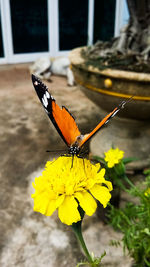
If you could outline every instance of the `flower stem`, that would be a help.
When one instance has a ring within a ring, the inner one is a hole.
[[[124,178],[127,183],[133,188],[137,188],[135,186],[131,181],[132,180],[128,180],[130,179],[125,175]]]
[[[72,224],[72,228],[82,248],[89,262],[89,263],[93,263],[93,260],[86,246],[85,242],[83,238],[81,227],[82,220],[80,221]]]
[[[125,180],[130,186],[130,187],[135,189],[135,191],[140,198],[141,196],[141,199],[144,199],[143,193],[138,189],[138,187],[133,184],[130,179],[129,180],[127,176],[125,176]]]

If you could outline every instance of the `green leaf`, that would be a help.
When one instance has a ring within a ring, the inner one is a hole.
[[[150,175],[150,169],[146,169],[146,171],[145,169],[143,173],[146,175]]]
[[[150,236],[150,232],[149,228],[145,228],[142,232]]]
[[[95,155],[90,158],[93,160],[97,160],[95,161],[101,162],[105,164],[106,164],[106,163],[103,157],[97,156],[96,157]]]
[[[124,164],[126,164],[130,163],[134,161],[138,161],[140,159],[133,157],[129,157],[127,158],[123,158],[122,160]]]

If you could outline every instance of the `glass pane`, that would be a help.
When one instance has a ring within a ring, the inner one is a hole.
[[[68,50],[72,49],[76,47],[82,46],[87,44],[88,32],[88,1],[86,0],[76,0],[72,1],[68,0],[59,0],[59,49],[62,50]]]
[[[14,53],[22,53],[37,52],[48,51],[48,27],[47,4],[47,0],[29,0],[31,1],[23,0],[10,0],[12,29],[13,41]]]
[[[2,31],[1,18],[1,10],[0,12],[0,57],[4,57],[4,51],[3,44]]]
[[[112,39],[110,38],[114,36],[114,30],[115,14],[116,0],[95,0],[94,17],[94,44],[97,40],[101,40],[106,41]]]

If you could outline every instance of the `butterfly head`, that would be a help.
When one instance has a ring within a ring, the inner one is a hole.
[[[77,145],[74,145],[70,146],[69,150],[69,154],[74,155],[78,155],[80,151],[80,147],[76,146]]]
[[[82,144],[81,143],[83,139],[86,135],[81,135],[81,133],[78,137],[77,135],[75,142],[71,144],[70,148],[69,149],[69,154],[78,155],[80,151]]]

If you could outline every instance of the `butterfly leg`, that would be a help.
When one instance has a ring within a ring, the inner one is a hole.
[[[71,168],[73,168],[74,155],[72,155],[72,161]]]
[[[83,165],[85,174],[86,174],[85,167],[85,162],[83,157]]]
[[[72,157],[71,168],[69,169],[73,168],[74,154],[63,154],[60,156],[65,157]]]

